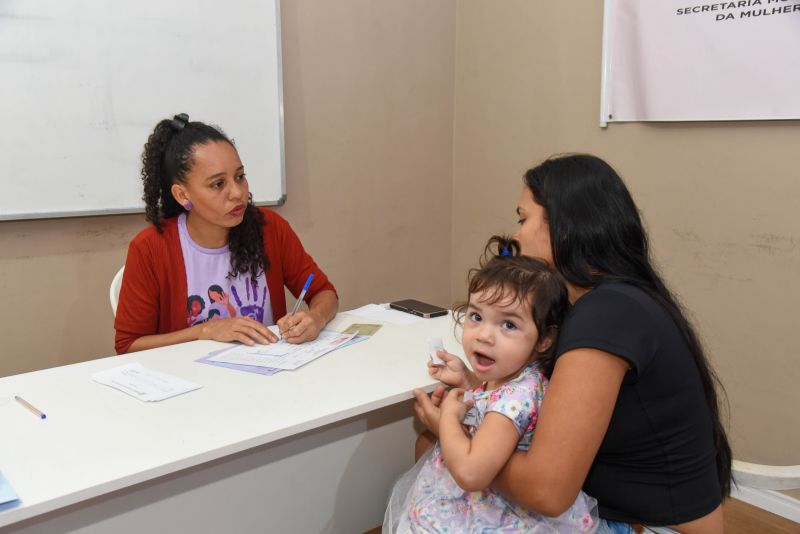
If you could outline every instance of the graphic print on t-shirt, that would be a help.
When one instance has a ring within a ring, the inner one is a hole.
[[[238,281],[243,282],[245,287],[244,300],[242,298],[236,284],[231,284],[231,292],[239,308],[239,315],[251,318],[259,322],[264,323],[265,307],[268,291],[266,285],[259,292],[258,281],[254,279]]]
[[[197,295],[190,295],[187,300],[187,307],[188,315],[187,322],[189,326],[202,323],[206,320],[203,312],[206,306],[203,298]]]
[[[186,308],[187,312],[187,325],[191,326],[214,320],[238,317],[248,317],[267,325],[273,325],[273,314],[265,275],[262,271],[257,278],[252,278],[249,273],[241,273],[231,277],[230,251],[227,245],[212,249],[200,246],[191,239],[186,224],[186,214],[180,214],[178,222],[179,234],[186,272],[187,294]]]
[[[190,327],[210,320],[234,317],[249,317],[259,322],[264,322],[268,291],[266,284],[261,284],[255,279],[236,278],[232,280],[224,280],[224,285],[229,284],[232,299],[219,283],[209,286],[206,299],[196,294],[190,295],[187,300],[187,322]]]
[[[208,289],[209,309],[207,313],[207,319],[210,320],[216,317],[220,318],[237,317],[237,312],[227,294],[219,284],[213,284]]]

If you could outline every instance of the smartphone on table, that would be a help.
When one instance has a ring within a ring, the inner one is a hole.
[[[426,318],[430,318],[442,316],[447,314],[448,310],[444,308],[417,300],[413,299],[405,299],[396,301],[390,303],[391,308]]]

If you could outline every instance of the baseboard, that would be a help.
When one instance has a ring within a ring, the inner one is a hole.
[[[745,486],[732,486],[731,497],[732,497],[800,524],[800,500],[791,497],[782,493],[776,491],[750,488]]]

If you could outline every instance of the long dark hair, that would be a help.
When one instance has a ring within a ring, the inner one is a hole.
[[[159,122],[145,144],[142,156],[141,178],[143,183],[146,219],[154,225],[159,233],[163,232],[162,221],[186,211],[173,197],[171,188],[174,183],[185,183],[187,174],[192,167],[195,147],[213,142],[225,142],[235,149],[233,142],[218,127],[195,121],[189,122],[187,114],[180,114],[171,119],[166,119]],[[248,272],[254,279],[269,268],[269,260],[264,250],[263,237],[264,216],[253,203],[251,197],[248,201],[242,223],[231,229],[229,235],[229,248],[231,255],[231,277]]]
[[[720,402],[716,389],[724,390],[716,374],[710,365],[697,335],[682,307],[651,263],[648,239],[637,208],[627,188],[615,170],[602,159],[589,155],[554,156],[526,172],[524,182],[531,191],[536,202],[544,208],[548,222],[555,267],[569,283],[582,288],[592,288],[605,281],[620,281],[636,286],[651,296],[667,310],[682,334],[693,356],[701,378],[707,403],[712,414],[718,476],[724,498],[730,493],[732,452],[720,418]]]
[[[507,237],[493,236],[486,246],[478,268],[470,269],[468,277],[468,296],[480,292],[488,292],[486,303],[490,305],[508,299],[528,305],[540,338],[544,336],[551,336],[553,343],[543,351],[538,351],[535,346],[533,355],[541,364],[542,370],[552,366],[553,351],[559,327],[569,307],[567,291],[562,277],[548,268],[547,264],[538,259],[521,255],[519,243]],[[454,306],[453,314],[456,323],[462,326],[469,301]]]

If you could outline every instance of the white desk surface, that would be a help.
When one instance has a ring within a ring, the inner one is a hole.
[[[430,391],[436,383],[426,374],[427,338],[441,337],[448,352],[463,354],[453,332],[452,318],[442,317],[403,327],[386,324],[369,340],[328,354],[297,370],[266,376],[194,362],[200,357],[225,345],[211,341],[198,341],[122,356],[115,356],[0,379],[0,468],[22,499],[21,505],[0,513],[0,527],[149,480],[409,399],[414,387]],[[92,380],[91,373],[135,361],[155,370],[173,374],[204,386],[198,390],[157,403],[146,403]],[[340,313],[329,327],[342,330],[352,323],[374,322]],[[40,420],[13,400],[14,394],[24,398],[47,414],[47,420]]]

